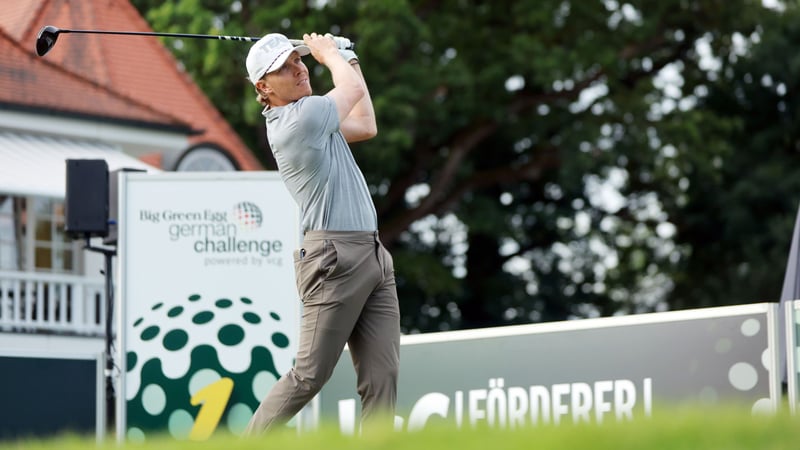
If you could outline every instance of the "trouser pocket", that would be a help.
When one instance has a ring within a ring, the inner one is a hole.
[[[337,262],[337,255],[336,250],[329,240],[315,240],[311,241],[304,241],[302,247],[294,252],[294,260],[296,284],[300,299],[305,304],[321,301],[319,294],[322,284],[335,267]]]

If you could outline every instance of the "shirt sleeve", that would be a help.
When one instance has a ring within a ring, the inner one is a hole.
[[[298,107],[298,131],[303,138],[310,146],[319,148],[331,135],[339,130],[339,120],[337,111],[333,100],[325,96],[309,96],[300,100]]]

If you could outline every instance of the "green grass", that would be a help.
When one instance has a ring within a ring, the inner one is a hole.
[[[63,450],[91,449],[194,450],[247,450],[251,449],[310,450],[366,450],[435,449],[450,450],[567,449],[619,450],[626,449],[646,450],[657,449],[736,449],[759,450],[800,448],[800,418],[785,412],[774,415],[751,415],[737,408],[661,410],[655,417],[623,422],[609,422],[602,424],[564,424],[556,426],[540,426],[514,430],[482,428],[457,430],[453,427],[442,425],[431,426],[420,432],[393,432],[386,430],[376,430],[359,437],[343,436],[333,428],[324,427],[314,432],[298,435],[292,431],[274,433],[256,438],[243,438],[227,435],[217,435],[204,442],[179,441],[167,436],[150,438],[144,443],[127,443],[119,446],[111,440],[98,446],[93,438],[69,436],[40,440],[24,440],[0,443],[0,449]]]

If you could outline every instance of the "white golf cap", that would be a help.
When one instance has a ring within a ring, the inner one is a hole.
[[[293,46],[287,37],[278,33],[274,33],[266,35],[257,41],[250,49],[246,59],[246,65],[249,79],[254,85],[266,74],[274,71],[280,68],[285,62],[294,50],[302,57],[310,53],[310,48],[304,45]]]

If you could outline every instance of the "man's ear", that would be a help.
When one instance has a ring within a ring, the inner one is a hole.
[[[273,92],[272,88],[270,87],[269,83],[267,83],[265,79],[260,79],[256,84],[256,88],[259,89],[257,90],[265,95],[272,94]]]

